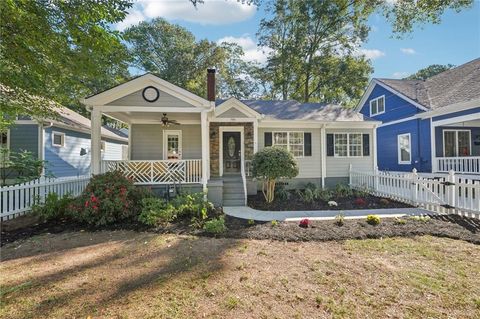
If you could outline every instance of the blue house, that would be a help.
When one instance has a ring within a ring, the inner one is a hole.
[[[356,109],[364,115],[382,123],[377,129],[377,165],[380,170],[399,171],[410,171],[414,168],[421,172],[446,172],[453,170],[459,173],[472,174],[480,174],[480,58],[423,80],[373,79],[370,83]]]
[[[89,174],[91,161],[90,150],[91,146],[90,135],[90,120],[67,108],[61,107],[58,112],[58,116],[54,119],[47,119],[42,121],[34,120],[28,117],[18,117],[14,126],[1,136],[1,147],[17,152],[22,151],[29,151],[39,158],[46,161],[45,174],[57,177],[77,176]],[[128,159],[128,137],[125,133],[103,125],[101,129],[101,157],[106,160],[117,160]]]

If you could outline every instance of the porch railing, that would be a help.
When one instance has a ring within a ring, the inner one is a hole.
[[[167,184],[172,184],[179,183],[186,184],[201,183],[202,179],[202,161],[199,159],[193,159],[189,160],[132,160],[110,161],[102,161],[102,172],[112,171],[116,170],[121,172],[127,177],[132,179],[135,184],[140,185]]]
[[[476,174],[480,174],[480,156],[471,156],[467,157],[436,157],[436,167],[438,172],[448,172],[452,170],[458,173]]]

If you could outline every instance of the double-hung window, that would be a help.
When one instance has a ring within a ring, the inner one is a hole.
[[[383,95],[381,96],[371,100],[370,103],[370,116],[373,116],[381,114],[385,112],[385,96]]]
[[[398,135],[397,139],[398,157],[398,163],[401,164],[411,164],[411,137],[410,133],[405,133],[407,134],[402,134]]]
[[[443,130],[444,152],[444,157],[450,157],[471,156],[471,134],[470,130],[452,130]]]
[[[273,132],[273,138],[272,145],[274,146],[283,148],[289,151],[296,157],[304,157],[304,132]]]
[[[52,132],[52,146],[59,147],[64,147],[65,145],[65,133],[57,132]]]
[[[359,157],[363,156],[363,139],[361,133],[335,133],[334,136],[334,157]]]

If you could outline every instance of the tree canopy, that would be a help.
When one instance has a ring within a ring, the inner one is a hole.
[[[404,79],[417,80],[425,80],[428,78],[443,72],[450,69],[454,67],[454,65],[452,64],[441,65],[439,64],[434,64],[422,69]]]
[[[131,27],[125,31],[125,38],[128,43],[129,50],[134,59],[134,65],[141,70],[151,72],[170,82],[201,96],[206,96],[206,88],[205,81],[207,68],[214,67],[218,70],[217,85],[220,96],[229,96],[234,95],[239,98],[248,97],[254,90],[254,82],[249,79],[249,71],[252,65],[242,59],[244,53],[241,47],[232,43],[222,43],[218,44],[205,39],[197,41],[192,33],[179,25],[172,24],[161,18],[156,18],[149,22],[145,21]]]
[[[3,115],[2,128],[20,112],[39,117],[52,115],[51,109],[41,103],[24,105],[25,99],[15,100],[15,97],[37,96],[41,99],[48,99],[79,110],[79,98],[111,85],[128,75],[128,56],[119,33],[111,29],[109,25],[123,21],[132,0],[99,1],[92,0],[78,1],[46,0],[42,1],[22,0],[2,0],[0,4],[0,76],[2,83],[2,97],[0,101]],[[12,91],[8,94],[4,92],[5,88]]]

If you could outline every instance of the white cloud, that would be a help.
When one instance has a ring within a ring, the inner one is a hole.
[[[416,52],[413,48],[402,48],[400,49],[402,53],[409,55],[413,55],[417,53]]]
[[[270,50],[267,48],[261,49],[263,48],[258,47],[254,39],[247,35],[244,35],[240,37],[227,36],[217,40],[218,45],[223,42],[235,43],[239,45],[243,49],[244,53],[244,60],[249,61],[257,61],[260,63],[266,63],[267,56]]]
[[[233,0],[228,1],[224,0],[207,0],[202,4],[198,4],[196,8],[187,0],[139,0],[127,16],[125,20],[115,25],[117,30],[123,30],[129,26],[140,22],[144,20],[160,17],[170,20],[179,20],[206,25],[223,25],[230,24],[246,20],[252,17],[258,8],[254,5],[249,5]]]
[[[385,52],[382,51],[377,49],[365,49],[361,48],[363,49],[357,49],[359,50],[355,53],[358,55],[364,55],[367,59],[371,59],[372,60],[380,58],[386,55]]]
[[[409,74],[408,72],[401,71],[403,72],[394,72],[392,75],[393,78],[397,79],[401,79],[406,77],[410,75]]]

